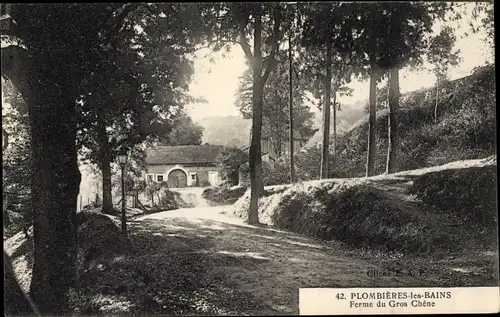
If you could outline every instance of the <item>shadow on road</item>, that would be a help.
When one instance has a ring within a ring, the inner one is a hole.
[[[280,314],[298,314],[298,289],[302,287],[361,287],[417,285],[417,282],[410,279],[390,278],[369,278],[365,272],[376,267],[363,260],[342,255],[339,248],[289,233],[266,227],[258,227],[202,218],[173,216],[165,219],[147,219],[130,222],[131,236],[134,249],[130,261],[135,263],[135,270],[142,276],[147,276],[148,296],[154,299],[156,308],[147,308],[147,314],[157,311],[169,314]],[[135,299],[137,307],[145,306]],[[172,305],[165,305],[165,301],[170,301]]]

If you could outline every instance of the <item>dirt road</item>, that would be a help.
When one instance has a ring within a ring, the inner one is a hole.
[[[156,236],[168,237],[165,247],[170,252],[202,254],[210,259],[206,265],[204,275],[213,276],[224,282],[226,286],[214,292],[225,292],[238,295],[232,296],[239,299],[239,304],[226,304],[226,308],[235,307],[224,313],[253,314],[298,314],[298,289],[310,287],[378,287],[418,286],[419,282],[412,277],[376,276],[382,269],[362,259],[347,254],[345,249],[340,245],[324,243],[293,234],[265,227],[257,227],[244,224],[240,219],[224,216],[224,207],[197,207],[199,208],[181,209],[154,214],[139,218],[133,225],[139,231],[154,231]]]

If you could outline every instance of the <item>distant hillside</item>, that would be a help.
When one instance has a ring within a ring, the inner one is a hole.
[[[495,80],[494,67],[482,67],[469,76],[449,82],[440,87],[438,113],[438,122],[434,122],[433,116],[435,101],[435,87],[418,91],[403,95],[400,103],[399,120],[400,142],[400,155],[398,170],[407,170],[443,164],[458,160],[482,158],[496,154],[496,113]],[[337,160],[336,169],[339,174],[346,177],[353,177],[364,176],[366,159],[368,123],[365,114],[365,118],[346,133],[338,138],[337,145]],[[385,172],[387,149],[388,116],[386,110],[377,112],[376,134],[377,144],[377,153],[375,163],[375,174],[381,174]]]
[[[248,146],[251,123],[251,119],[244,119],[238,116],[218,116],[214,117],[209,117],[197,120],[197,122],[204,127],[203,139],[203,143],[207,143],[215,145],[232,146],[243,147]],[[339,135],[344,133],[350,129],[361,119],[366,117],[362,110],[367,101],[360,101],[353,105],[345,105],[343,109],[337,112],[337,130]],[[321,137],[322,116],[321,112],[315,112],[313,118],[313,128],[320,129],[310,140],[306,146],[313,145],[321,141]]]
[[[339,136],[345,133],[350,130],[353,126],[367,115],[362,111],[367,103],[366,99],[361,101],[358,101],[353,104],[348,104],[342,105],[341,111],[337,111],[337,135]],[[315,112],[313,117],[314,127],[320,130],[310,139],[306,146],[307,147],[313,146],[322,141],[322,124],[323,120],[321,112]],[[333,135],[333,121],[331,121],[331,125],[330,130]]]
[[[249,140],[249,136],[251,125],[251,120],[245,119],[238,116],[219,116],[215,117],[210,117],[201,119],[197,121],[204,128],[203,137],[203,143],[208,143],[214,145],[232,146],[241,147],[248,146]]]

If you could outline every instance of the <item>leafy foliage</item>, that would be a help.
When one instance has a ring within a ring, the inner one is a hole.
[[[364,75],[362,66],[361,68],[356,59],[355,51],[351,50],[354,44],[352,35],[354,24],[353,26],[350,12],[356,8],[345,4],[335,3],[323,4],[299,4],[297,9],[301,17],[299,26],[298,53],[297,65],[299,64],[300,73],[304,76],[304,81],[308,89],[317,98],[322,98],[325,90],[326,67],[325,63],[326,57],[326,49],[327,45],[332,45],[333,49],[332,60],[332,91],[334,92],[347,90],[344,85],[350,83],[352,75]]]
[[[286,56],[285,52],[279,52],[278,57],[282,61],[277,64],[275,69],[270,75],[264,87],[263,100],[264,100],[262,133],[263,137],[268,138],[272,145],[276,148],[283,148],[285,141],[289,141],[289,128],[290,124],[289,113],[289,88],[288,83],[289,69],[289,65],[286,61]],[[305,87],[295,71],[293,93],[293,112],[294,116],[293,121],[295,134],[302,137],[307,140],[313,135],[315,131],[312,127],[312,123],[313,114],[305,103]],[[250,68],[248,68],[241,77],[237,93],[237,99],[236,104],[244,118],[251,118],[252,114],[252,73]],[[278,153],[282,151],[275,151]]]
[[[443,114],[438,122],[434,124],[433,115],[435,87],[406,94],[401,97],[402,106],[399,112],[399,127],[401,139],[401,148],[399,170],[406,170],[442,164],[457,160],[486,157],[495,153],[496,149],[495,132],[496,120],[493,72],[492,67],[483,67],[471,76],[448,82],[440,86],[440,107]],[[350,130],[340,135],[337,143],[338,151],[335,163],[329,166],[329,177],[360,177],[364,175],[365,163],[364,159],[367,147],[367,123],[366,118]],[[310,147],[295,155],[295,162],[297,169],[297,179],[302,181],[319,179],[320,147]],[[266,185],[287,184],[290,180],[287,174],[288,158],[284,156],[266,171]],[[383,110],[377,120],[378,151],[383,152],[387,151],[387,110]],[[380,157],[375,162],[375,171],[379,174],[385,171],[385,158]]]
[[[203,133],[204,128],[200,125],[196,123],[183,111],[176,116],[172,123],[173,127],[171,131],[168,136],[168,141],[164,141],[169,145],[201,145],[202,141]]]
[[[469,22],[469,25],[473,33],[478,33],[483,31],[484,33],[483,41],[489,45],[494,56],[494,8],[493,1],[485,1],[483,2],[476,2],[473,11],[473,16],[474,20]]]
[[[129,22],[120,33],[95,48],[107,59],[96,60],[100,67],[93,72],[80,87],[81,101],[80,106],[81,122],[79,135],[80,145],[88,148],[87,157],[91,162],[99,163],[103,155],[107,155],[111,162],[121,148],[131,149],[135,146],[144,142],[149,143],[167,138],[173,125],[172,119],[181,109],[184,104],[194,100],[187,94],[188,84],[193,73],[192,62],[186,54],[194,51],[195,43],[184,36],[193,32],[191,22],[178,23],[178,19],[190,14],[189,10],[190,6],[166,5],[155,6],[150,10],[138,10],[133,12],[132,17],[135,23]],[[171,38],[176,38],[176,45],[171,45]],[[110,46],[115,50],[109,52]]]
[[[168,190],[168,185],[165,181],[160,183],[156,181],[151,181],[146,184],[146,185],[144,189],[145,193],[151,198],[151,207],[157,206],[160,202],[161,198],[160,194],[161,190],[167,188]]]
[[[223,180],[228,180],[234,185],[238,184],[239,173],[239,169],[242,164],[248,161],[248,153],[238,148],[234,147],[227,147],[220,153],[217,159],[217,166],[220,174]]]
[[[31,151],[29,126],[29,118],[26,105],[22,97],[17,89],[9,82],[2,83],[2,97],[5,98],[2,102],[3,103],[2,112],[2,127],[8,135],[8,146],[3,153],[3,186],[8,191],[14,191],[19,194],[23,194],[30,193],[30,185]]]
[[[453,32],[454,30],[448,26],[442,28],[441,32],[432,38],[431,38],[427,54],[428,60],[434,67],[434,73],[440,82],[446,80],[446,75],[450,66],[456,66],[460,60],[459,55],[460,51],[458,50],[453,51],[453,47],[456,41],[456,37]]]
[[[31,149],[30,126],[27,106],[18,90],[8,81],[4,81],[2,85],[2,132],[7,138],[7,146],[2,153],[3,177],[3,186],[4,220],[8,219],[6,228],[11,232],[16,232],[31,224],[31,172],[32,156]]]

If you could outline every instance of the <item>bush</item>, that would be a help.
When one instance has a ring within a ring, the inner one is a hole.
[[[217,165],[222,179],[230,181],[233,185],[237,185],[239,181],[239,168],[243,163],[248,162],[248,154],[242,150],[236,147],[230,147],[224,149],[219,155],[217,159]]]
[[[312,147],[304,150],[294,155],[294,163],[295,181],[305,181],[319,179],[320,175],[321,153],[321,148]],[[288,184],[290,183],[290,156],[283,156],[271,164],[263,163],[263,177],[265,186]],[[331,152],[329,158],[329,165],[328,178],[340,178],[345,177],[345,174],[341,172],[336,163],[333,155]]]
[[[98,259],[104,259],[113,257],[117,255],[126,253],[129,248],[129,243],[128,239],[124,237],[119,226],[120,223],[117,218],[111,218],[97,211],[77,212],[78,240],[78,261],[79,269],[84,269],[91,263]]]
[[[487,166],[485,167],[476,167],[464,169],[445,170],[426,174],[416,179],[411,189],[411,193],[416,195],[423,203],[428,205],[443,213],[459,218],[463,224],[477,225],[493,231],[497,229],[497,219],[496,188],[497,170],[496,166]]]
[[[225,181],[214,187],[210,187],[204,190],[202,194],[202,197],[211,203],[217,205],[233,204],[235,202],[241,197],[242,197],[246,190],[246,187],[238,186],[230,186],[233,184],[229,181]]]
[[[337,240],[356,247],[371,247],[384,250],[411,253],[424,253],[440,246],[454,247],[453,236],[447,235],[442,229],[442,223],[436,220],[436,215],[424,213],[410,204],[400,201],[395,203],[392,196],[370,185],[355,183],[347,184],[338,184],[331,181],[308,186],[304,185],[296,185],[279,193],[261,199],[259,211],[262,222],[283,229],[328,241]],[[239,217],[247,217],[243,210],[247,210],[250,199],[246,198],[245,203],[238,202],[234,207],[239,209]]]

